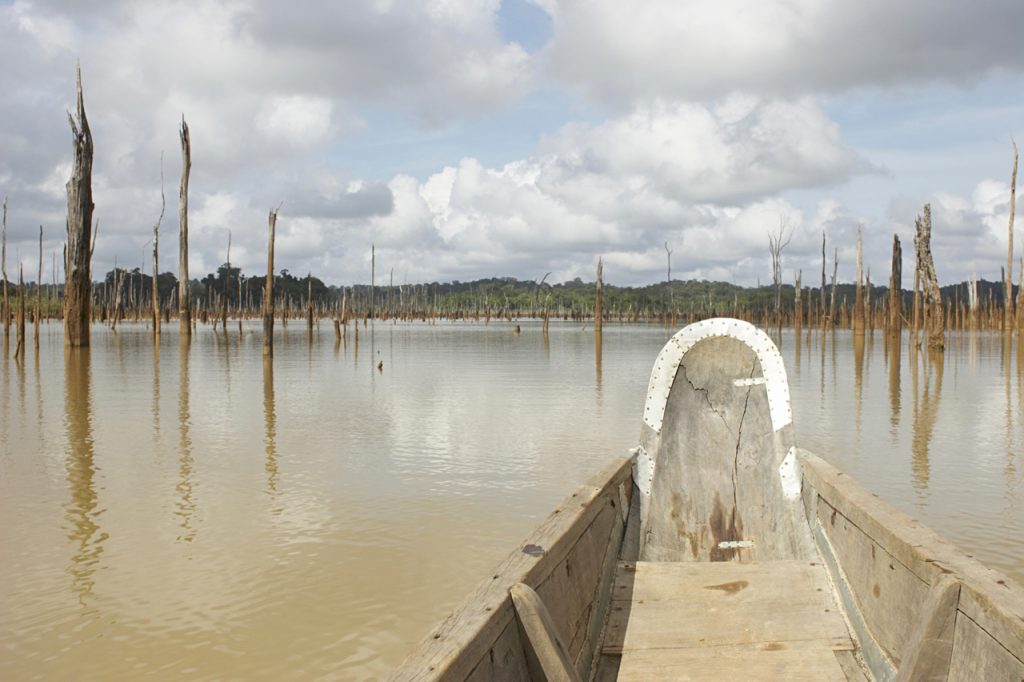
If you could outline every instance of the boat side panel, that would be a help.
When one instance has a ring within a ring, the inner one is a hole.
[[[1024,679],[1024,587],[978,562],[916,520],[869,493],[849,477],[809,452],[798,451],[803,479],[805,508],[826,542],[818,543],[822,552],[832,554],[871,635],[896,667],[907,654],[913,633],[921,618],[929,588],[947,574],[961,583],[955,625],[950,679]],[[978,676],[983,669],[992,672]]]
[[[583,646],[595,644],[587,634],[594,629],[592,621],[598,617],[602,591],[611,590],[611,573],[603,567],[609,555],[613,567],[623,538],[623,515],[618,507],[632,491],[631,460],[623,459],[571,495],[539,527],[527,540],[499,565],[490,578],[482,582],[459,607],[432,632],[393,674],[391,680],[523,679],[526,661],[508,589],[520,581],[535,589],[545,602],[578,664],[589,661]],[[539,556],[533,546],[545,550]]]

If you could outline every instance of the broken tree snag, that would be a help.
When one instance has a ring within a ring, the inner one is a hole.
[[[928,338],[928,349],[940,351],[944,349],[944,319],[940,291],[930,246],[931,230],[931,219],[930,204],[926,204],[922,215],[915,219],[916,234],[914,239],[918,272],[920,273],[921,285],[923,291],[924,317]]]
[[[826,300],[825,296],[826,286],[826,236],[823,230],[822,239],[822,256],[821,279],[821,287],[819,292],[820,304],[819,319],[822,333],[825,327],[826,313]]]
[[[6,265],[6,259],[7,205],[7,199],[5,196],[2,207],[2,259],[0,259],[0,267],[2,267],[2,291],[3,299],[0,303],[0,314],[3,318],[4,333],[5,341],[9,340],[10,322],[9,299]]]
[[[273,297],[274,269],[274,247],[277,213],[277,209],[271,209],[268,220],[269,226],[267,272],[263,301],[263,356],[268,357],[273,357],[274,301]]]
[[[853,331],[855,335],[863,336],[865,332],[865,311],[863,287],[862,233],[862,230],[858,227],[857,238],[857,260],[856,273],[857,279],[856,283],[853,322]]]
[[[36,302],[34,318],[34,350],[38,355],[39,349],[39,339],[42,309],[42,284],[43,266],[42,262],[43,248],[43,228],[40,224],[39,231],[39,247],[38,270],[36,292]]]
[[[892,264],[889,288],[889,333],[894,336],[899,335],[901,331],[902,315],[902,252],[899,237],[894,234],[892,253]]]
[[[72,347],[85,347],[89,345],[90,335],[92,285],[91,273],[93,201],[91,183],[93,156],[93,142],[84,106],[80,66],[76,65],[77,121],[68,111],[68,120],[72,131],[73,153],[71,176],[66,184],[67,200],[66,275],[65,280],[64,323],[65,345]]]
[[[801,300],[801,286],[802,270],[798,270],[795,274],[795,288],[794,315],[793,321],[795,334],[798,340],[800,335],[802,326],[802,316],[803,314]]]
[[[26,330],[25,317],[25,286],[23,276],[23,267],[19,265],[18,309],[17,314],[17,341],[14,356],[18,359],[24,358],[25,348],[25,334]]]
[[[161,210],[157,221],[154,225],[153,232],[153,269],[151,293],[152,305],[152,317],[154,333],[154,339],[159,338],[161,331],[158,276],[159,276],[158,260],[159,238],[159,230],[165,211],[166,204],[164,191],[163,156],[161,152]]]
[[[183,116],[179,133],[182,155],[182,167],[179,196],[179,281],[178,285],[179,329],[180,334],[190,336],[192,332],[190,300],[190,285],[188,269],[188,188],[191,163],[190,135],[188,126]]]
[[[595,295],[594,328],[594,332],[599,335],[602,333],[603,313],[603,260],[599,257],[596,273]]]
[[[1012,281],[1013,263],[1013,235],[1015,212],[1015,190],[1018,165],[1018,152],[1015,140],[1011,137],[1014,153],[1011,180],[1008,228],[1008,258],[1005,276],[1004,297],[1004,331],[1008,333],[1012,331],[1014,318],[1013,285]]]
[[[231,246],[231,232],[229,229],[228,234],[228,241],[226,259],[226,272],[224,282],[223,293],[221,301],[221,324],[223,332],[227,336],[228,296],[231,268],[230,254]],[[214,330],[216,330],[216,321],[214,325]]]
[[[314,311],[312,299],[312,294],[311,271],[307,275],[307,330],[308,338],[312,338],[314,323]]]

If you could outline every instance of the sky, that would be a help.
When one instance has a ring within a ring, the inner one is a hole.
[[[341,285],[370,281],[370,245],[375,244],[378,282],[413,283],[499,277],[593,280],[597,258],[603,258],[605,282],[629,286],[665,280],[670,250],[672,277],[765,284],[772,279],[768,235],[785,234],[782,269],[787,284],[801,271],[805,286],[820,281],[822,236],[844,282],[855,278],[857,231],[863,234],[865,266],[876,284],[888,281],[893,235],[903,242],[904,272],[912,274],[914,219],[931,203],[936,270],[944,285],[976,276],[996,281],[1006,261],[1013,134],[1024,137],[1024,4],[1018,0],[862,0],[645,0],[368,0],[136,2],[125,0],[0,1],[0,194],[8,199],[8,274],[23,264],[28,281],[36,278],[39,225],[44,229],[44,283],[62,252],[71,148],[67,111],[74,109],[76,60],[81,66],[86,109],[95,143],[93,187],[99,229],[93,264],[94,280],[117,264],[152,271],[151,240],[164,192],[167,207],[160,225],[160,270],[177,273],[181,120],[187,120],[192,139],[189,274],[200,277],[224,263],[230,232],[232,264],[255,276],[266,271],[267,212],[279,205],[275,267]],[[1014,269],[1024,252],[1024,233],[1016,229]]]

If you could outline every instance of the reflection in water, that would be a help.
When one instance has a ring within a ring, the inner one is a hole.
[[[594,333],[595,343],[595,362],[596,384],[599,393],[601,389],[602,379],[602,367],[603,345],[602,332],[598,331]]]
[[[152,407],[151,407],[154,441],[155,444],[159,443],[160,437],[160,353],[160,346],[158,340],[153,343],[153,358],[152,362],[153,378]]]
[[[1005,387],[1006,450],[1006,464],[1004,472],[1008,487],[1008,497],[1014,498],[1016,487],[1014,483],[1017,477],[1016,456],[1014,450],[1014,408],[1011,387],[1012,348],[1013,341],[1011,335],[1006,335],[1003,341],[1003,372]]]
[[[854,386],[855,408],[855,423],[858,431],[861,431],[863,407],[862,403],[863,387],[863,380],[865,356],[865,337],[863,333],[855,333],[852,335],[854,356]]]
[[[94,575],[104,550],[103,542],[109,537],[99,527],[98,497],[95,488],[94,444],[92,426],[90,358],[89,349],[68,348],[65,352],[65,423],[68,446],[66,462],[66,476],[72,499],[65,505],[65,519],[72,525],[68,537],[72,541],[74,551],[68,571],[72,578],[72,588],[83,606],[94,588]]]
[[[193,542],[196,532],[193,524],[196,507],[194,499],[193,480],[194,459],[192,452],[192,442],[190,432],[190,389],[189,360],[191,345],[189,336],[182,336],[179,342],[179,430],[180,434],[179,449],[179,480],[175,487],[179,497],[176,507],[181,533],[177,539],[187,542]]]
[[[913,354],[920,356],[925,365],[924,370],[924,385],[919,397],[917,389],[918,383],[918,362],[914,362],[913,378],[914,390],[914,403],[912,433],[912,482],[917,493],[926,493],[929,485],[931,467],[929,449],[935,426],[941,394],[944,366],[944,354],[940,351],[927,351]],[[935,381],[933,390],[932,379],[933,372]]]
[[[257,333],[227,352],[207,324],[179,352],[173,334],[164,337],[159,359],[141,325],[119,327],[120,355],[109,329],[96,325],[91,357],[96,376],[64,360],[59,323],[43,344],[38,378],[47,415],[40,435],[36,409],[18,416],[18,374],[12,357],[7,376],[0,361],[0,517],[18,521],[0,525],[0,632],[4,632],[3,679],[184,677],[238,677],[383,679],[415,642],[535,525],[538,511],[552,509],[572,489],[634,444],[652,361],[665,342],[662,325],[608,326],[610,344],[600,352],[575,323],[553,324],[545,344],[540,321],[526,324],[515,343],[492,325],[401,323],[388,333],[389,358],[382,376],[365,355],[369,332],[360,329],[366,366],[354,367],[343,345],[339,356],[318,336],[309,369],[302,325],[289,325],[289,343],[264,367]],[[965,335],[944,354],[949,366],[918,364],[912,391],[910,349],[905,363],[891,338],[888,362],[867,336],[861,381],[862,425],[854,425],[855,351],[848,330],[818,334],[799,342],[800,370],[790,374],[794,424],[800,444],[1018,581],[1024,580],[1024,505],[1020,505],[1024,345],[1016,350],[1017,367],[1001,366],[998,336],[976,334],[976,367],[967,368],[971,336]],[[1006,472],[1005,374],[1009,369],[1015,472]],[[796,367],[798,339],[784,331],[786,366]],[[238,385],[224,386],[227,362]],[[170,428],[161,428],[166,398]],[[914,417],[902,419],[903,397]]]
[[[278,469],[276,447],[276,424],[273,364],[272,358],[264,358],[263,365],[263,400],[264,404],[266,463],[265,468],[267,476],[267,492],[273,496],[277,493],[278,479]]]
[[[893,334],[887,342],[887,351],[889,371],[888,380],[888,387],[890,407],[890,418],[891,432],[894,439],[898,437],[898,429],[900,420],[901,398],[901,367],[902,345],[902,334]]]

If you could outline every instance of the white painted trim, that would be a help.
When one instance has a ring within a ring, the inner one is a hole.
[[[791,447],[779,468],[780,479],[784,498],[790,500],[799,499],[802,488],[802,480],[795,452],[795,447]]]
[[[730,318],[711,318],[687,326],[675,334],[666,344],[658,355],[652,372],[644,410],[644,422],[656,432],[660,432],[668,397],[678,369],[684,355],[698,342],[712,337],[730,337],[743,342],[755,352],[761,365],[773,428],[776,432],[793,422],[786,373],[780,352],[767,334],[750,323]]]

